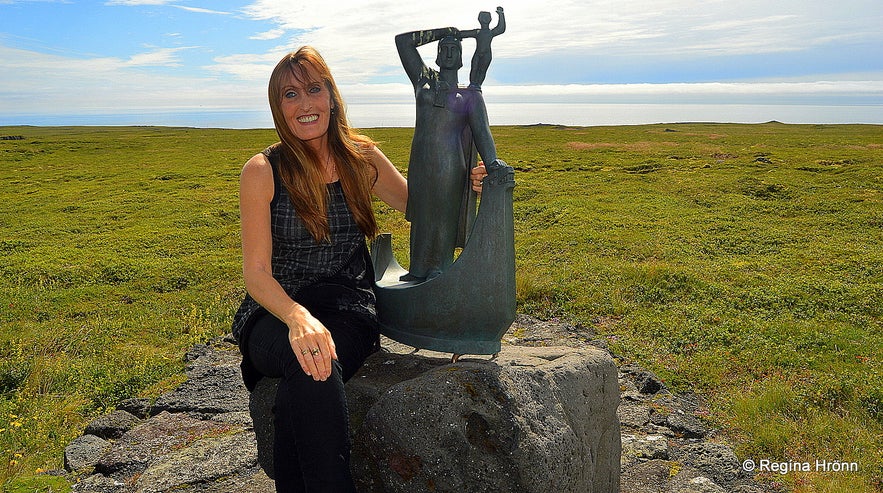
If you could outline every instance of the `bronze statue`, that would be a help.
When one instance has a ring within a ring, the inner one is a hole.
[[[414,87],[417,111],[408,172],[409,199],[406,216],[411,223],[411,261],[407,280],[417,281],[434,278],[452,264],[455,248],[464,246],[474,202],[468,178],[473,145],[485,163],[494,163],[497,159],[495,145],[489,126],[486,108],[480,88],[491,59],[490,42],[500,28],[499,24],[494,32],[487,28],[464,32],[452,27],[409,32],[396,36],[395,41],[402,64]],[[478,41],[470,89],[458,87],[458,69],[462,67],[462,50],[461,39],[465,36],[476,37]],[[425,65],[418,51],[418,46],[438,41],[437,71]]]
[[[515,317],[514,234],[512,203],[513,169],[498,158],[481,89],[491,58],[490,41],[506,29],[502,8],[498,8],[499,22],[495,28],[490,28],[490,12],[479,14],[480,29],[464,31],[451,27],[409,32],[396,36],[395,41],[402,64],[414,87],[417,111],[408,171],[408,200],[406,218],[411,222],[409,271],[405,271],[395,260],[388,235],[378,238],[372,249],[378,310],[383,334],[415,347],[462,354],[492,354],[499,351],[501,338]],[[477,39],[469,87],[459,87],[457,71],[462,67],[462,39],[469,37]],[[482,185],[482,200],[476,217],[476,196],[469,178],[470,170],[476,163],[476,152],[486,165],[487,173]],[[438,41],[437,70],[427,67],[418,52],[417,47]],[[454,255],[456,247],[464,247],[455,263]]]

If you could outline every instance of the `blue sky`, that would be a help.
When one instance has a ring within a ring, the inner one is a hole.
[[[0,0],[0,113],[7,115],[74,114],[265,109],[266,77],[281,55],[305,43],[315,45],[325,55],[349,103],[412,102],[412,92],[396,55],[393,39],[400,31],[447,26],[476,29],[478,10],[494,11],[498,4],[461,0],[447,0],[443,3],[381,0],[305,2],[293,0],[114,0],[102,1]],[[484,90],[503,102],[712,102],[838,104],[883,104],[883,3],[879,0],[554,0],[535,1],[501,1],[507,16],[507,31],[493,42],[494,58]],[[431,66],[435,47],[426,47],[422,52]],[[467,67],[472,48],[468,39],[463,43]],[[468,79],[465,68],[460,81]]]

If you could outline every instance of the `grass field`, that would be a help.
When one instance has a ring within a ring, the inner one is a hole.
[[[690,124],[611,127],[494,127],[499,155],[516,168],[515,203],[518,310],[541,318],[562,317],[604,336],[614,351],[658,373],[672,389],[701,393],[709,402],[708,418],[736,445],[740,458],[809,462],[856,462],[860,471],[770,474],[768,478],[798,492],[878,492],[883,490],[883,184],[883,127],[866,125]],[[0,126],[0,136],[22,136],[22,140],[0,140],[0,483],[6,491],[65,491],[63,483],[38,473],[61,467],[62,448],[93,418],[129,396],[156,396],[182,381],[182,355],[191,344],[226,332],[242,293],[237,210],[238,173],[246,159],[276,139],[273,131],[129,127],[34,128]],[[410,129],[366,129],[398,166],[406,165],[411,135]],[[382,229],[395,232],[400,259],[405,260],[407,226],[400,214],[378,204]]]

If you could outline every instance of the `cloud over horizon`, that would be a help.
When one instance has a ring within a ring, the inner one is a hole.
[[[497,5],[451,0],[438,9],[386,0],[326,2],[308,6],[285,0],[230,1],[120,0],[74,5],[61,2],[12,1],[0,2],[0,14],[11,22],[0,29],[0,106],[9,114],[73,113],[157,109],[264,109],[265,82],[273,65],[284,53],[306,43],[320,48],[351,103],[409,100],[410,92],[392,39],[399,32],[445,26],[476,29],[478,10],[494,11]],[[551,0],[543,3],[519,1],[504,2],[507,32],[493,41],[494,60],[485,85],[489,98],[510,101],[531,97],[543,101],[637,101],[831,102],[847,104],[883,104],[883,4],[875,0],[845,0],[839,3],[787,0],[772,3],[752,0],[742,2],[675,0],[663,3],[646,0],[596,1]],[[420,49],[429,65],[433,64],[435,46]],[[473,40],[464,40],[464,58],[472,56]],[[57,104],[56,94],[65,94],[63,104]],[[32,18],[44,18],[43,27]]]

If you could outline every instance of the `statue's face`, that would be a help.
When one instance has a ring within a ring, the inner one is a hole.
[[[437,60],[438,66],[442,69],[459,69],[462,65],[462,57],[460,43],[444,43],[439,44]]]

